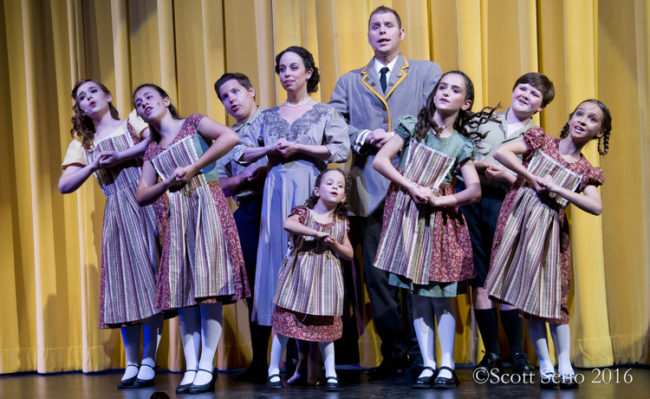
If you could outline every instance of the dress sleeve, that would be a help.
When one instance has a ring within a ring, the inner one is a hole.
[[[304,225],[306,217],[307,209],[304,207],[294,207],[291,211],[289,215],[289,217],[294,215],[298,215],[300,223]]]
[[[147,148],[142,158],[144,162],[145,161],[151,161],[155,155],[156,151],[158,147],[158,143],[157,143],[153,140],[152,139]]]
[[[350,152],[350,140],[348,134],[348,126],[342,116],[332,107],[328,106],[329,110],[325,126],[324,137],[324,144],[328,149],[331,155],[328,162],[344,163],[349,158]]]
[[[407,143],[412,136],[413,136],[417,122],[417,118],[413,116],[409,115],[404,115],[399,118],[396,124],[396,128],[394,129],[395,133],[401,137]]]
[[[463,138],[464,142],[461,149],[460,153],[458,156],[458,164],[462,164],[468,160],[474,160],[475,156],[475,145],[470,139]]]
[[[587,179],[588,185],[600,186],[600,185],[604,184],[604,174],[601,168],[592,166],[590,173]]]
[[[69,145],[63,161],[61,167],[64,171],[68,166],[73,165],[79,165],[84,166],[88,165],[88,162],[85,150],[83,148],[82,144],[77,140],[73,140]]]
[[[137,138],[138,140],[142,140],[142,134],[145,129],[149,128],[149,125],[145,122],[140,117],[137,113],[136,110],[132,110],[129,114],[127,119],[128,123],[131,128],[133,133]]]
[[[534,152],[538,149],[542,148],[550,137],[546,133],[541,127],[536,126],[529,129],[524,133],[523,138],[524,141],[531,151],[529,152]]]
[[[192,114],[187,118],[190,119],[190,126],[191,126],[195,129],[197,129],[199,124],[202,119],[206,117],[206,115],[198,114],[194,113],[196,114]]]

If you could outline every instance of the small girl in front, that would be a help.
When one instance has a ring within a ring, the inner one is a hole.
[[[568,221],[564,211],[569,202],[588,213],[599,215],[603,207],[597,187],[605,182],[602,170],[591,165],[581,153],[582,148],[592,139],[599,139],[599,154],[607,154],[612,118],[609,109],[600,101],[589,98],[578,105],[563,128],[559,140],[551,137],[538,127],[532,128],[525,133],[522,141],[505,144],[496,151],[493,157],[519,175],[513,188],[506,196],[500,214],[493,245],[490,269],[485,285],[490,297],[517,307],[526,318],[530,335],[540,363],[541,387],[555,387],[559,384],[561,388],[578,388],[570,359],[570,334],[567,301],[569,293],[571,273],[571,253]],[[555,377],[554,366],[551,362],[546,334],[546,322],[548,322],[557,353],[559,378]],[[517,154],[523,156],[523,161],[518,160]]]
[[[293,338],[306,341],[319,342],[325,365],[326,388],[329,392],[338,390],[339,384],[335,368],[334,341],[342,337],[343,287],[343,276],[340,262],[336,255],[348,260],[352,259],[353,251],[348,235],[346,178],[342,169],[326,169],[317,176],[314,190],[303,206],[294,208],[282,227],[292,234],[292,244],[288,254],[281,266],[273,301],[275,306],[271,319],[272,325],[276,333],[272,342],[268,382],[269,387],[274,390],[283,388],[279,373],[279,364],[288,339]]]
[[[414,327],[423,359],[424,368],[412,388],[454,388],[459,384],[454,369],[453,353],[455,334],[455,318],[451,298],[462,292],[463,282],[474,276],[472,252],[467,224],[457,207],[479,201],[481,194],[480,182],[473,161],[475,146],[474,141],[482,137],[477,131],[479,126],[492,118],[493,109],[487,108],[476,114],[470,112],[474,97],[474,87],[468,76],[459,71],[450,71],[442,76],[417,118],[407,115],[399,118],[394,136],[378,151],[372,166],[392,182],[386,201],[382,231],[374,267],[391,272],[389,281],[392,285],[408,288],[412,294]],[[437,371],[434,356],[434,314],[437,321],[437,329],[441,350],[441,364]],[[460,170],[467,188],[455,194],[453,180],[454,170]],[[400,171],[392,165],[391,160],[401,150]]]

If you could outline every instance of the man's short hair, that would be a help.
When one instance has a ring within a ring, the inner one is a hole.
[[[370,15],[369,17],[368,24],[369,29],[370,27],[370,21],[375,14],[384,13],[392,13],[396,18],[398,24],[398,28],[400,29],[402,28],[402,24],[401,19],[399,15],[396,10],[392,9],[392,8],[381,5],[373,10]]]
[[[249,78],[244,74],[235,72],[236,73],[225,73],[215,82],[214,87],[216,93],[220,100],[222,100],[220,93],[220,87],[225,83],[230,80],[237,80],[239,84],[247,90],[253,87],[251,82]]]

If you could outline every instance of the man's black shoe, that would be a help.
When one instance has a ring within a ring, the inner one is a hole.
[[[517,352],[512,355],[512,369],[514,373],[521,374],[526,374],[533,373],[535,369],[533,365],[529,362],[526,354],[522,352]]]
[[[495,375],[500,376],[503,370],[503,367],[500,356],[494,353],[490,352],[486,352],[484,356],[477,366],[474,369],[474,375],[478,380],[487,381],[491,376]]]

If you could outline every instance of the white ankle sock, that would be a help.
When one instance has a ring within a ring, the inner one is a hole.
[[[434,298],[433,301],[437,322],[437,329],[441,351],[440,367],[448,367],[454,371],[455,365],[453,357],[455,338],[455,324],[454,309],[450,298]],[[438,375],[445,378],[452,378],[453,374],[448,370],[441,370]]]
[[[138,375],[139,370],[137,364],[129,364],[125,369],[124,373],[122,377],[122,380],[128,380],[128,379]]]
[[[201,385],[209,383],[213,379],[214,359],[222,331],[222,325],[223,315],[221,303],[208,303],[200,305],[201,319],[201,332],[202,344],[200,361],[199,362],[197,375],[193,383],[196,385]]]
[[[412,295],[414,327],[419,347],[423,360],[424,367],[430,367],[435,370],[436,366],[434,351],[434,332],[433,327],[434,323],[433,310],[433,305],[430,298],[417,295]],[[431,370],[424,369],[418,377],[428,377],[434,374]]]
[[[140,333],[141,325],[139,324],[120,328],[124,347],[127,366],[121,380],[126,380],[135,376],[138,374],[138,366],[140,338]]]
[[[569,324],[562,324],[558,325],[554,324],[549,324],[551,333],[555,347],[558,360],[558,373],[561,375],[573,375],[574,371],[571,364],[571,341]]]
[[[335,359],[334,342],[319,342],[320,350],[324,361],[325,373],[325,377],[337,377],[335,366]]]
[[[186,371],[181,382],[181,385],[189,384],[193,382],[196,376],[196,371],[198,364],[198,355],[200,348],[200,312],[198,307],[191,307],[179,309],[179,323],[180,327],[186,366]]]
[[[554,373],[554,367],[550,359],[550,355],[546,331],[546,326],[545,322],[534,320],[527,320],[527,324],[531,340],[539,361],[540,366],[539,369],[541,374],[547,374]]]
[[[196,371],[194,370],[186,370],[183,375],[183,377],[179,385],[183,385],[192,384],[195,379],[196,375]]]
[[[273,337],[272,342],[271,353],[268,371],[268,375],[271,376],[280,373],[279,366],[285,348],[288,340],[288,338],[276,333]],[[275,382],[280,379],[275,378],[270,382]]]
[[[145,380],[149,380],[155,378],[155,359],[162,332],[163,318],[161,314],[158,314],[142,323],[143,339],[143,356],[140,369],[138,375],[138,379]]]

